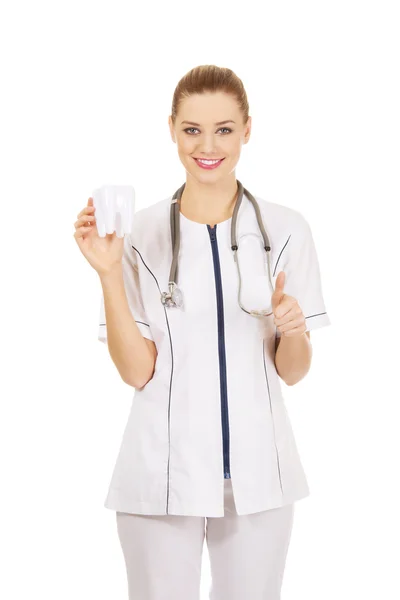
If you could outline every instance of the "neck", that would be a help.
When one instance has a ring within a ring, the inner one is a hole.
[[[208,184],[197,181],[193,177],[187,178],[186,184],[179,203],[181,212],[189,219],[200,223],[215,224],[228,219],[232,216],[235,204],[237,199],[238,187],[237,181],[233,173],[231,177],[222,180],[213,184]]]

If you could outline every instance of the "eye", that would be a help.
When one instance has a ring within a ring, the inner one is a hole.
[[[191,127],[190,128],[186,128],[184,131],[187,133],[189,133],[190,130],[194,130],[196,128]]]
[[[188,131],[194,130],[198,131],[198,129],[193,127],[188,128],[184,129],[184,132],[188,133],[188,135],[193,135]],[[225,127],[221,127],[218,131],[224,130],[228,132],[229,133],[231,133],[232,130],[229,128]]]

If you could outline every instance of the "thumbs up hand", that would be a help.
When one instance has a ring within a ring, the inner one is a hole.
[[[274,316],[274,322],[277,328],[281,333],[282,336],[298,336],[304,334],[306,329],[305,317],[296,299],[293,297],[284,293],[285,275],[285,271],[280,271],[277,277],[275,285],[275,289],[271,297],[272,309]]]

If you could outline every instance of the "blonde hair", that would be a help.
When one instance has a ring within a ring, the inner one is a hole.
[[[176,86],[173,96],[171,115],[172,122],[175,124],[179,107],[183,99],[195,94],[200,94],[206,92],[216,92],[221,91],[232,95],[237,101],[239,108],[243,115],[243,122],[246,123],[249,115],[249,106],[245,89],[241,79],[230,69],[216,66],[217,65],[201,65],[192,69],[183,76]]]

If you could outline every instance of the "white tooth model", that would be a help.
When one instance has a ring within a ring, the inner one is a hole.
[[[135,206],[135,192],[133,186],[123,185],[111,185],[107,184],[93,191],[92,196],[95,209],[96,223],[98,234],[101,238],[116,231],[117,237],[122,238],[126,234],[132,233],[132,229]]]

